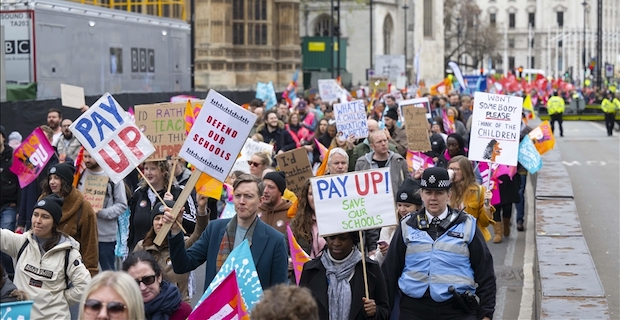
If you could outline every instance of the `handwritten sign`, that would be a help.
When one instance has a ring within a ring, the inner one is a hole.
[[[61,84],[61,104],[66,107],[75,108],[79,109],[86,104],[85,101],[84,88],[65,84]]]
[[[336,80],[332,79],[318,79],[319,94],[322,100],[331,103],[337,101],[341,98],[341,101],[346,101],[346,94],[337,82]]]
[[[334,107],[334,114],[336,122],[337,131],[341,140],[346,140],[350,135],[354,135],[356,139],[365,138],[368,136],[368,129],[366,113],[366,108],[362,100],[349,101],[351,102],[335,104]]]
[[[156,150],[149,158],[149,160],[164,160],[168,156],[174,156],[178,155],[186,137],[185,124],[185,109],[188,102],[180,103],[163,103],[147,105],[135,105],[135,121],[140,130],[150,140]]]
[[[107,191],[107,187],[109,178],[106,176],[90,175],[86,175],[84,183],[84,200],[88,201],[91,205],[95,213],[104,208],[104,202],[106,195]]]
[[[517,166],[518,153],[520,138],[521,112],[522,113],[523,98],[519,97],[476,92],[474,99],[474,105],[472,117],[472,126],[468,158],[473,161],[492,162],[512,166]]]
[[[427,119],[431,119],[431,112],[430,101],[425,96],[424,98],[420,98],[412,99],[401,101],[398,103],[400,111],[401,111],[400,114],[403,115],[403,108],[407,106],[413,106],[419,108],[424,108],[426,111],[426,117]],[[403,124],[406,124],[406,120],[405,118],[405,123]]]
[[[312,168],[308,158],[307,152],[305,148],[299,148],[285,152],[275,157],[281,171],[285,173],[287,188],[296,194],[300,194],[301,190],[308,179],[313,177]]]
[[[118,183],[137,166],[148,158],[156,150],[147,138],[131,120],[129,116],[114,99],[110,94],[106,93],[70,126],[70,130],[107,174],[114,183]]]
[[[13,162],[10,169],[18,178],[21,188],[23,188],[35,180],[45,167],[54,153],[54,149],[51,145],[45,134],[40,128],[36,128],[15,150],[13,154]]]
[[[249,160],[251,160],[252,155],[258,152],[263,152],[267,154],[267,155],[271,155],[273,151],[273,145],[267,143],[254,141],[248,137],[241,151],[241,156],[236,160],[234,165],[231,171],[239,170],[249,174],[249,166],[247,162]]]
[[[421,151],[423,152],[432,150],[428,133],[428,122],[426,116],[426,110],[424,109],[413,106],[405,106],[403,109],[404,113],[403,113],[405,121],[407,124],[405,128],[407,137],[408,149],[414,151]]]
[[[390,173],[388,168],[383,168],[337,175],[329,175],[311,178],[317,223],[320,236],[324,236],[354,231],[378,228],[397,224],[395,212],[394,200]]]
[[[210,90],[204,104],[181,149],[180,156],[201,171],[221,182],[225,180],[233,165],[256,120],[257,116],[239,106],[214,90]]]

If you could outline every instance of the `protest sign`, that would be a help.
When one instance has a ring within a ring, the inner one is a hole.
[[[431,108],[429,99],[425,97],[423,98],[419,98],[406,100],[398,102],[398,107],[400,110],[400,115],[403,115],[403,108],[407,106],[413,106],[419,108],[424,108],[426,111],[426,117],[427,119],[431,119]]]
[[[351,135],[355,136],[356,139],[365,138],[368,136],[368,129],[366,113],[366,108],[362,100],[356,100],[344,103],[334,104],[334,115],[336,122],[337,131],[340,139],[344,141]]]
[[[308,158],[308,153],[306,149],[302,147],[282,153],[276,156],[276,160],[281,171],[285,173],[287,190],[288,189],[296,194],[300,194],[301,190],[308,179],[313,177],[312,168]]]
[[[338,99],[342,99],[343,94],[342,93],[342,89],[339,85],[336,80],[332,79],[318,79],[319,95],[323,101],[332,103],[333,102],[338,101]]]
[[[416,107],[411,105],[403,107],[403,115],[406,125],[406,132],[408,145],[408,149],[414,151],[421,151],[423,152],[431,150],[431,146],[428,133],[428,127],[429,125],[426,116],[426,109]]]
[[[31,316],[32,306],[34,301],[30,300],[26,301],[6,302],[0,304],[0,319],[5,320],[12,320],[10,319],[18,320],[22,320],[31,319],[30,314]]]
[[[164,160],[169,156],[171,157],[179,154],[181,147],[186,137],[185,126],[185,109],[188,102],[182,102],[178,103],[163,103],[147,105],[135,105],[135,122],[139,129],[151,141],[156,151],[150,156],[148,160]]]
[[[277,105],[277,100],[275,90],[272,82],[267,83],[258,82],[257,85],[255,98],[259,99],[266,102],[266,110],[270,110]]]
[[[249,320],[249,316],[242,300],[237,281],[236,272],[233,270],[212,293],[206,300],[206,302],[199,305],[189,316],[188,320],[216,319],[221,320]]]
[[[104,202],[106,195],[107,191],[107,187],[109,178],[104,175],[86,175],[84,178],[84,190],[83,192],[84,196],[84,200],[88,201],[91,205],[95,213],[99,212],[100,210],[104,208]]]
[[[383,93],[387,92],[388,88],[388,83],[389,81],[387,77],[370,77],[369,80],[369,87],[371,92],[379,92],[379,93],[383,92]]]
[[[182,147],[179,156],[186,160],[198,169],[221,182],[225,180],[237,157],[256,120],[256,115],[242,108],[214,90],[210,90],[203,106]]]
[[[554,148],[555,142],[555,138],[551,129],[549,122],[545,120],[538,127],[534,129],[528,134],[531,139],[535,147],[538,151],[540,155],[543,155],[550,150]]]
[[[137,166],[148,158],[156,150],[147,138],[131,120],[127,114],[108,92],[106,93],[71,125],[69,129],[106,173],[114,183],[118,183]]]
[[[519,97],[476,92],[474,99],[474,105],[472,117],[472,126],[468,158],[472,161],[493,162],[506,165],[517,166],[518,153],[520,138],[521,115],[523,102],[523,98]]]
[[[267,143],[254,141],[248,137],[240,153],[241,156],[236,160],[232,170],[233,171],[237,170],[249,173],[249,166],[247,161],[251,159],[252,155],[258,152],[262,152],[267,154],[267,155],[271,156],[273,152],[273,145]]]
[[[354,231],[378,228],[397,224],[391,178],[389,168],[382,168],[337,175],[328,175],[317,177],[311,179],[315,205],[316,218],[320,236],[324,236]]]
[[[80,109],[86,104],[85,101],[84,88],[65,84],[61,84],[61,104],[66,107]]]
[[[518,162],[526,169],[529,173],[534,174],[540,170],[543,165],[543,161],[541,156],[528,135],[526,135],[521,142],[519,148]]]
[[[421,152],[408,150],[406,155],[406,159],[408,166],[408,172],[414,172],[421,168],[425,169],[431,167],[435,167],[434,163],[433,158],[430,157]]]
[[[10,169],[18,178],[20,187],[23,188],[35,180],[45,167],[54,154],[54,149],[51,145],[45,134],[41,128],[36,128],[21,144],[13,153],[13,162]]]

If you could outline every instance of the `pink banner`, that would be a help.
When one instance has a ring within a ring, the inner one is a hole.
[[[296,280],[296,283],[299,284],[300,279],[303,268],[303,266],[307,261],[311,260],[307,253],[302,249],[296,240],[289,225],[287,225],[287,229],[288,239],[291,257]]]
[[[234,319],[249,320],[249,316],[242,300],[236,278],[236,272],[233,270],[217,287],[207,299],[196,308],[189,316],[188,320],[209,319],[213,319],[230,320]]]
[[[478,162],[478,166],[482,179],[482,185],[488,189],[492,191],[493,195],[490,204],[495,205],[501,203],[501,199],[499,189],[500,180],[497,178],[503,175],[509,175],[511,178],[516,174],[517,170],[517,166],[500,165],[492,163],[492,173],[491,171],[490,163],[486,162]]]
[[[13,162],[10,170],[17,175],[21,188],[23,188],[35,180],[42,171],[55,152],[45,134],[40,128],[36,128],[22,143],[15,151],[13,157]]]
[[[406,157],[409,172],[415,172],[420,168],[424,168],[424,169],[435,166],[433,159],[425,154],[421,152],[417,151],[412,151],[408,150]]]

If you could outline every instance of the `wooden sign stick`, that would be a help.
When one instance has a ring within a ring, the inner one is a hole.
[[[162,204],[167,207],[164,200],[160,197],[157,191],[148,180],[140,169],[136,168],[136,169],[140,174],[151,189],[158,199]],[[186,233],[188,233],[186,231],[180,223],[179,225],[185,234]],[[187,198],[183,201],[183,205],[187,199]],[[175,205],[176,207],[176,203],[175,201]]]
[[[192,173],[186,185],[183,190],[179,196],[176,200],[175,204],[172,209],[171,214],[175,220],[191,193],[195,188],[195,186],[199,179],[202,173],[202,171],[195,169]],[[171,223],[167,223],[162,226],[154,241],[157,245],[161,245],[166,238],[170,229],[172,225]]]
[[[365,257],[365,251],[363,234],[361,230],[358,230],[359,234],[361,250],[362,258],[363,273],[364,279],[364,285],[366,297],[368,299],[370,299],[368,286],[367,271]]]
[[[174,178],[176,166],[179,161],[178,162],[178,157],[173,157],[174,161],[171,171],[171,177],[170,177],[167,189],[167,192],[170,192],[171,188]]]

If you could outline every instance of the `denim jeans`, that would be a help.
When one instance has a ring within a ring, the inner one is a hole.
[[[116,242],[98,242],[99,256],[99,263],[101,267],[101,271],[105,271],[110,270],[115,271],[115,253],[114,251]]]
[[[16,226],[17,207],[13,207],[7,206],[0,212],[0,228],[7,229],[14,231]],[[13,259],[8,255],[4,253],[0,253],[0,259],[3,267],[7,275],[12,279],[13,279],[14,274]]]
[[[517,214],[517,218],[516,219],[517,223],[521,222],[522,224],[524,221],[524,206],[525,202],[524,195],[526,184],[527,178],[527,174],[523,175],[519,175],[520,179],[520,186],[519,190],[520,202],[516,203],[515,205]]]

